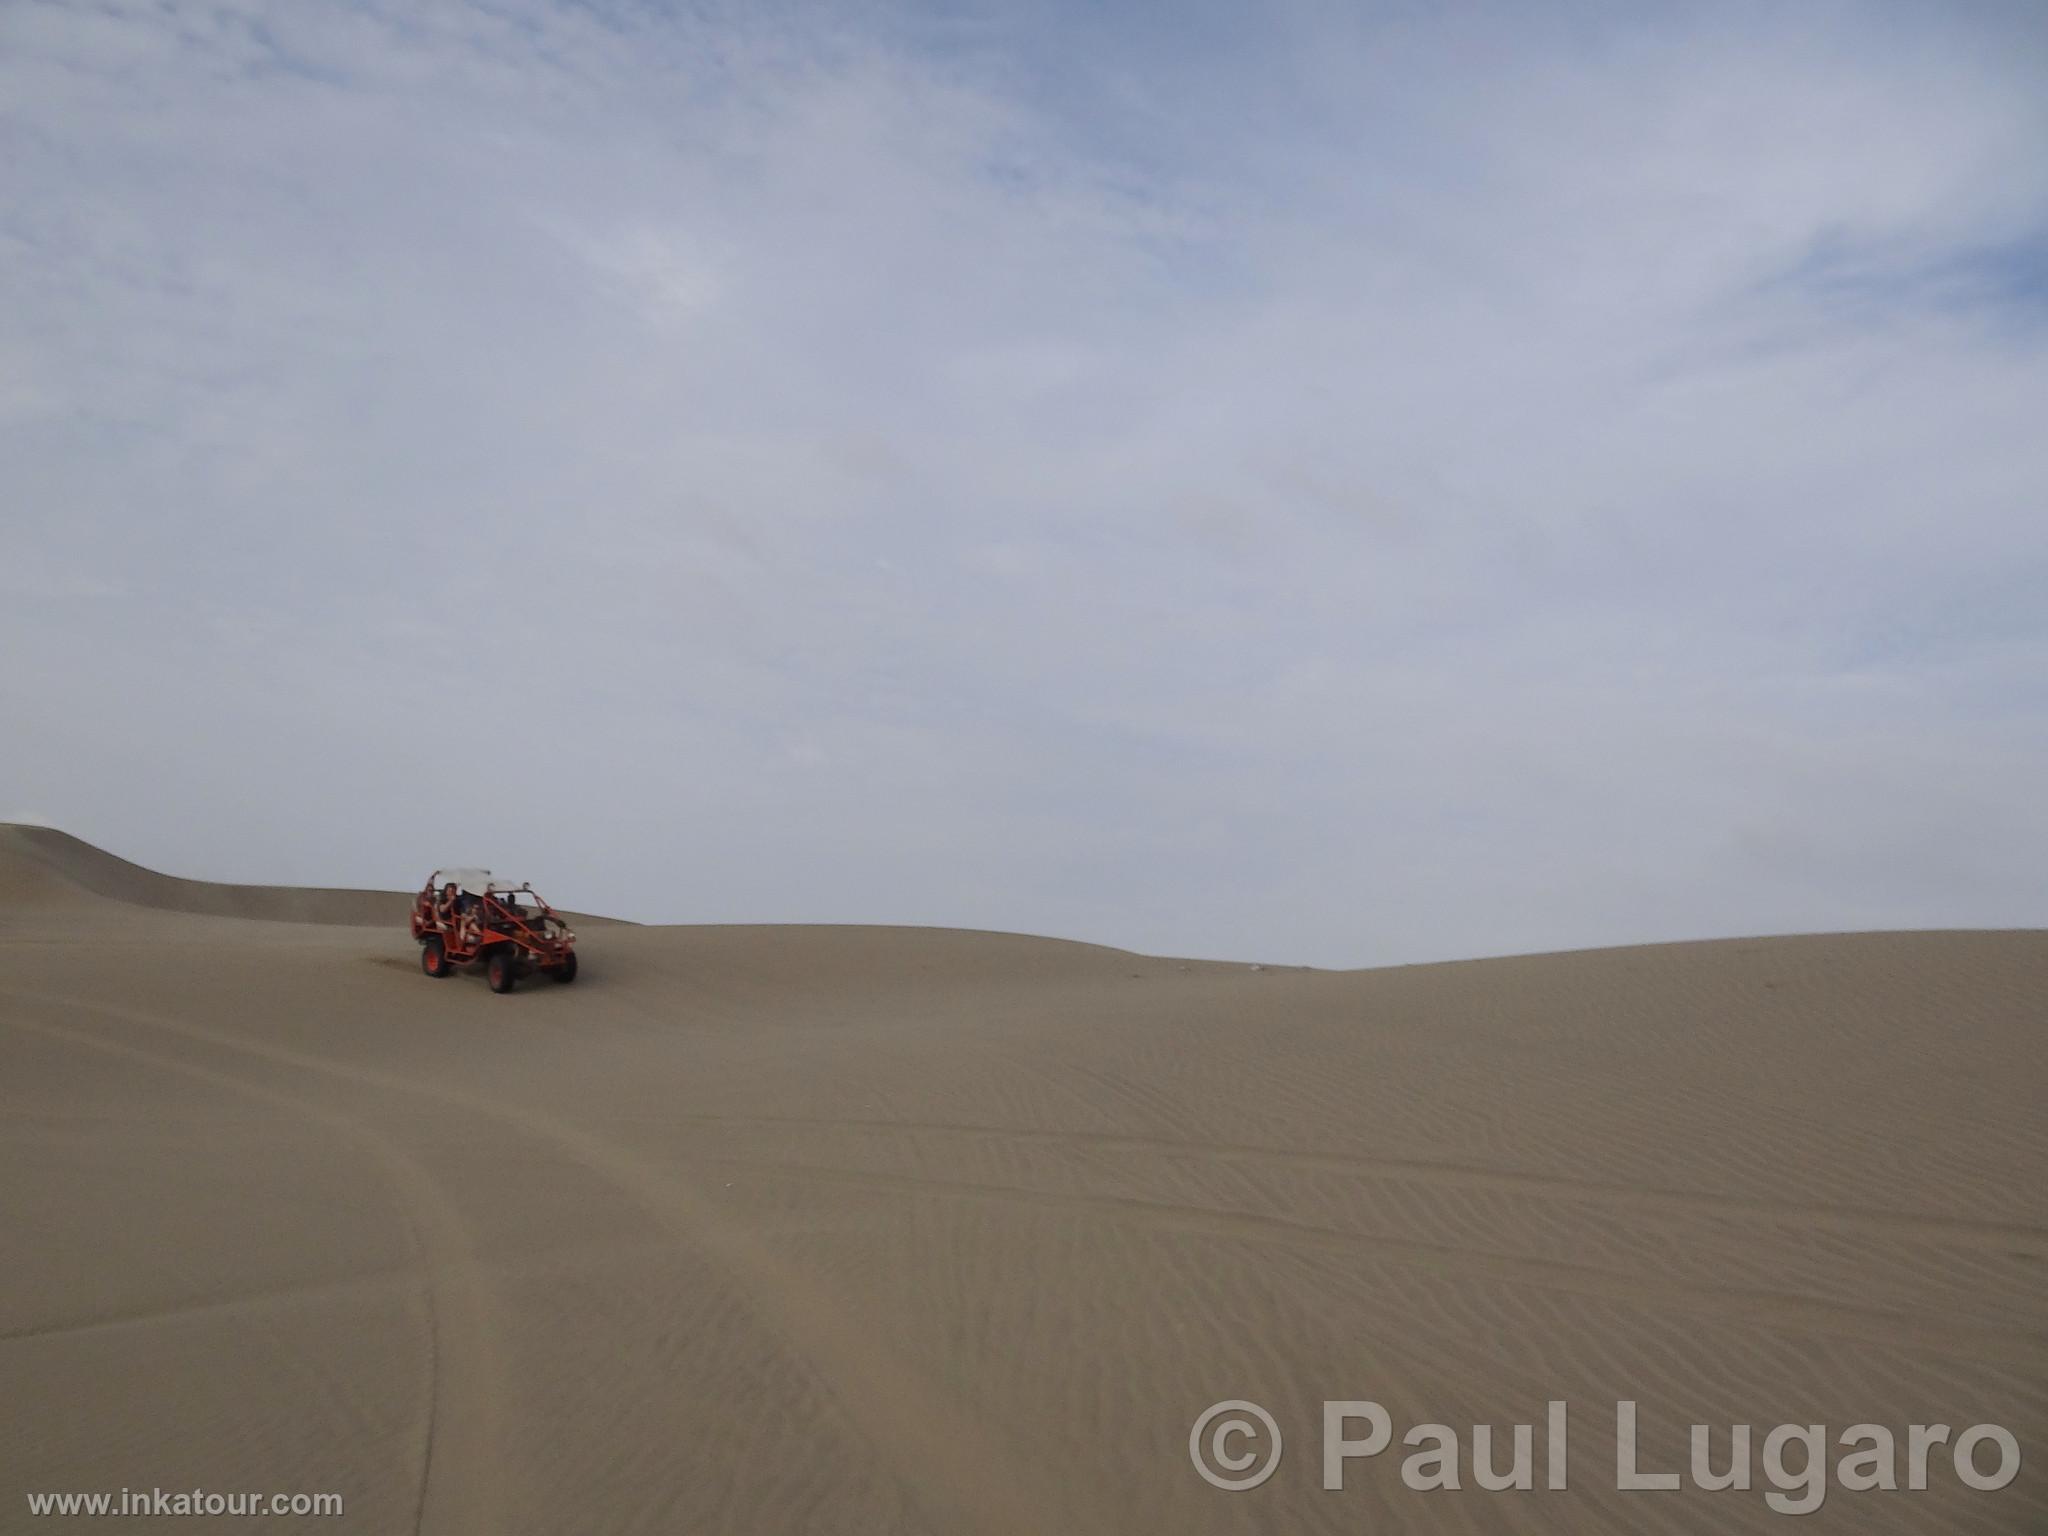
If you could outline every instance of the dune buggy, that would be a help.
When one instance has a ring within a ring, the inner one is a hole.
[[[575,936],[563,919],[526,883],[501,880],[480,869],[435,870],[415,898],[410,922],[413,936],[420,945],[422,970],[431,978],[446,978],[459,964],[482,963],[492,992],[509,993],[522,975],[544,974],[561,984],[574,981],[577,971]]]

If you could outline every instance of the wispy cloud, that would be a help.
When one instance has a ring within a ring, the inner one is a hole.
[[[1299,5],[1256,27],[1220,6],[1166,30],[1093,8],[648,10],[519,4],[9,8],[0,21],[0,440],[13,480],[0,521],[10,745],[0,790],[131,853],[197,873],[389,883],[443,857],[524,863],[580,902],[652,916],[946,921],[1039,929],[1157,948],[1347,962],[1775,928],[2032,921],[2048,826],[2032,788],[2048,761],[2043,539],[2048,53],[2020,9],[1867,6],[1382,16]],[[481,749],[506,770],[444,777]]]

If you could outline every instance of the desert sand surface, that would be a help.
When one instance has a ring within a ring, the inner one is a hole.
[[[205,886],[147,873],[56,832],[0,828],[0,1484],[0,1529],[564,1532],[2038,1531],[2048,1526],[2048,933],[1903,933],[1685,944],[1345,973],[1183,961],[992,932],[812,927],[583,927],[581,980],[492,995],[480,976],[423,977],[397,895]],[[1752,1492],[1614,1488],[1614,1404],[1638,1401],[1644,1464],[1683,1469],[1687,1425],[1887,1424],[1929,1423],[2003,1425],[2026,1455],[2009,1487],[1970,1491],[1936,1451],[1926,1492],[1844,1492],[1797,1521]],[[340,1492],[341,1519],[29,1519],[26,1492],[159,1487]],[[1405,1487],[1398,1436],[1416,1422],[1493,1426],[1536,1425],[1537,1489],[1444,1492]],[[1193,1471],[1188,1432],[1208,1404],[1239,1397],[1267,1407],[1287,1440],[1278,1470],[1254,1491],[1220,1492]],[[1398,1443],[1322,1488],[1321,1403],[1372,1398],[1388,1408]],[[1543,1489],[1545,1403],[1569,1403],[1569,1488]]]

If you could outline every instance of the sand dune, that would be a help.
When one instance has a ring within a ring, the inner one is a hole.
[[[53,828],[0,823],[0,904],[64,903],[85,895],[166,912],[351,927],[404,927],[412,893],[349,889],[243,885],[184,879],[144,868]],[[583,914],[572,914],[582,923],[616,921]]]
[[[0,899],[63,902],[83,894],[170,912],[347,926],[386,926],[404,923],[409,897],[390,892],[234,885],[184,879],[160,873],[122,859],[60,831],[40,826],[0,824]]]
[[[0,1213],[9,1242],[0,1293],[0,1530],[64,1527],[24,1516],[26,1492],[163,1487],[341,1492],[346,1518],[221,1522],[221,1528],[508,1533],[738,1531],[1744,1531],[1785,1525],[1753,1491],[1619,1492],[1614,1486],[1614,1403],[1639,1401],[1645,1463],[1683,1469],[1686,1425],[2004,1425],[2029,1455],[2010,1487],[1971,1492],[1937,1452],[1927,1492],[1831,1492],[1801,1531],[2022,1531],[2048,1526],[2048,1009],[2048,935],[2032,932],[1861,935],[1677,945],[1341,974],[1180,961],[1012,935],[870,928],[593,928],[580,981],[495,996],[473,975],[438,984],[419,975],[398,894],[215,886],[153,874],[44,828],[0,828]],[[1321,1402],[1377,1399],[1396,1424],[1543,1424],[1548,1400],[1570,1403],[1570,1488],[1488,1493],[1411,1491],[1394,1448],[1321,1487]],[[1195,1416],[1226,1397],[1264,1404],[1288,1440],[1278,1471],[1253,1492],[1219,1492],[1189,1465]]]

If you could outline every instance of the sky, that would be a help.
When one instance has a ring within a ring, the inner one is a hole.
[[[51,823],[150,866],[201,878],[410,888],[444,862],[528,876],[557,903],[656,921],[903,922],[1024,930],[1173,954],[1346,966],[1770,932],[2048,923],[2048,12],[2013,4],[1130,4],[90,3],[10,0],[0,22],[0,818]]]

